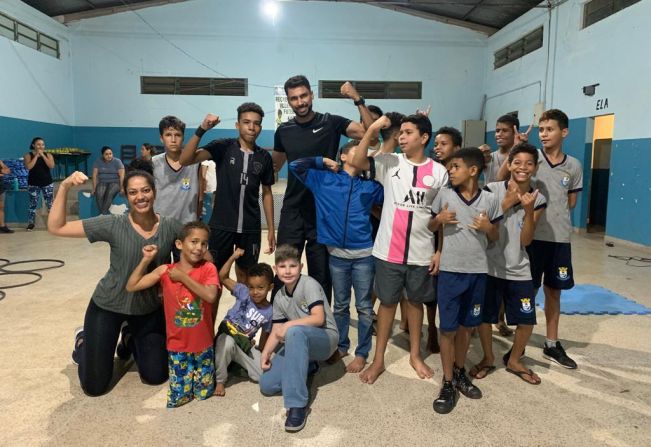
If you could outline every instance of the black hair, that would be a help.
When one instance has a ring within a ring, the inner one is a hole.
[[[368,105],[367,108],[369,112],[378,116],[379,117],[380,117],[384,114],[381,108],[375,105]],[[361,116],[360,117],[360,121],[362,121]]]
[[[265,263],[257,263],[249,268],[247,273],[249,278],[252,277],[264,277],[269,284],[273,283],[274,274],[272,268],[269,264]]]
[[[518,117],[514,115],[510,114],[506,114],[501,116],[497,119],[496,123],[501,123],[509,125],[511,129],[515,126],[517,128],[521,127],[520,126],[520,123]]]
[[[144,147],[154,155],[155,153],[155,149],[153,145],[149,143],[143,143],[142,146]]]
[[[237,108],[237,120],[239,120],[242,114],[248,112],[252,112],[256,113],[260,115],[261,119],[264,118],[264,112],[261,107],[257,104],[252,102],[246,102],[242,104]]]
[[[156,189],[155,182],[154,178],[152,174],[144,170],[138,169],[134,169],[132,170],[127,170],[127,171],[124,177],[123,184],[123,189],[125,192],[127,191],[129,182],[131,178],[138,177],[143,177],[147,182],[154,192],[155,194]]]
[[[291,245],[287,244],[283,244],[276,248],[275,255],[275,263],[278,264],[284,261],[294,260],[300,263],[300,256],[299,252],[297,248]]]
[[[539,158],[538,151],[535,146],[528,143],[520,143],[512,148],[509,153],[508,158],[509,165],[518,153],[527,153],[532,155],[534,162],[537,166]]]
[[[126,168],[126,172],[137,170],[143,171],[153,176],[153,165],[151,161],[143,158],[139,157],[132,160]]]
[[[163,117],[159,123],[159,131],[160,135],[163,135],[164,131],[169,128],[172,128],[179,131],[184,134],[186,126],[184,122],[177,118],[178,117],[168,115],[168,116]]]
[[[569,118],[565,113],[558,109],[551,109],[544,112],[541,116],[539,122],[550,120],[554,120],[558,123],[560,130],[569,128]]]
[[[107,150],[111,150],[112,151],[111,147],[107,146],[103,146],[101,149],[101,154],[104,155],[104,154]]]
[[[462,143],[462,135],[460,131],[456,128],[447,126],[443,126],[437,130],[435,135],[443,134],[445,135],[449,135],[452,140],[453,145],[456,146],[461,147]]]
[[[33,150],[35,145],[36,141],[40,140],[44,141],[45,140],[41,137],[34,137],[31,142],[30,145],[30,150]]]
[[[393,134],[400,129],[401,124],[406,115],[398,112],[389,112],[384,115],[390,120],[391,124],[388,128],[380,130],[380,134],[383,140],[384,141],[392,137]]]
[[[467,147],[461,149],[453,154],[450,158],[450,160],[457,159],[462,159],[466,166],[470,167],[474,166],[478,168],[478,176],[482,172],[485,166],[485,162],[483,152],[479,148],[475,147]]]
[[[425,147],[429,142],[432,135],[432,126],[431,122],[428,117],[421,114],[414,114],[406,116],[402,119],[401,123],[411,123],[415,125],[419,131],[421,135],[425,134],[429,135],[425,143]]]
[[[298,75],[291,77],[285,82],[284,87],[285,94],[288,95],[288,90],[292,88],[303,86],[307,88],[307,89],[311,91],[311,87],[309,82],[307,78],[303,75]]]
[[[180,231],[178,236],[178,240],[182,241],[186,239],[189,235],[191,231],[197,229],[206,231],[209,236],[210,234],[210,229],[208,225],[201,221],[195,221],[189,222],[184,224]]]

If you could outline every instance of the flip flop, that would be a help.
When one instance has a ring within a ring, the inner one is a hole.
[[[479,380],[483,379],[486,377],[496,369],[494,365],[485,365],[480,367],[479,365],[475,365],[470,369],[469,374],[472,377]],[[483,371],[484,373],[485,374],[480,377],[479,378],[479,374]]]
[[[502,359],[505,367],[508,365],[508,361],[510,357],[512,352],[512,348],[506,353],[505,353]],[[526,348],[523,352],[522,356],[524,356],[526,351]]]
[[[533,372],[530,368],[526,371],[516,371],[506,367],[506,371],[517,376],[522,380],[527,383],[531,385],[538,385],[542,382],[539,378],[537,382],[532,382],[524,378],[525,374],[526,375],[530,376],[533,380],[534,374]]]

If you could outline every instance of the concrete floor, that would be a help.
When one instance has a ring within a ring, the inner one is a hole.
[[[356,375],[346,374],[342,363],[322,368],[312,387],[314,401],[306,429],[292,436],[283,431],[284,411],[281,397],[261,397],[257,385],[244,381],[231,381],[226,397],[191,403],[179,409],[165,409],[166,386],[143,386],[132,363],[116,363],[123,375],[112,390],[102,397],[85,397],[78,384],[77,368],[70,359],[73,329],[81,324],[89,297],[108,264],[108,247],[104,244],[89,244],[86,240],[58,239],[43,231],[27,232],[19,228],[14,235],[0,235],[0,256],[13,261],[52,257],[66,261],[65,268],[43,271],[43,279],[34,285],[6,290],[7,296],[0,303],[0,428],[0,445],[132,445],[218,445],[243,446],[312,445],[327,446],[350,445],[573,445],[648,446],[651,433],[651,346],[649,342],[651,316],[561,316],[561,336],[568,351],[580,366],[573,372],[548,363],[539,347],[544,339],[544,314],[538,310],[538,325],[527,351],[528,363],[541,376],[543,383],[537,387],[522,382],[499,366],[496,372],[478,383],[485,395],[479,402],[462,398],[454,412],[444,416],[434,413],[431,406],[441,379],[440,357],[428,356],[425,361],[436,370],[434,380],[419,380],[408,364],[407,337],[396,328],[387,353],[388,370],[374,386],[362,384]],[[577,283],[600,284],[651,308],[651,277],[649,268],[629,267],[607,254],[649,256],[649,253],[621,246],[606,248],[601,238],[592,235],[574,237],[574,261]],[[509,341],[495,334],[496,355],[500,356],[509,347]],[[473,339],[468,367],[481,358],[477,339]],[[221,317],[232,304],[233,298],[226,292],[219,307]],[[0,288],[26,278],[0,276]]]

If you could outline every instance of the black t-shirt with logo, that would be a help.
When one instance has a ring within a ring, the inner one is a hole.
[[[260,185],[271,186],[274,182],[274,176],[272,159],[270,153],[256,145],[252,154],[241,149],[238,139],[215,139],[202,148],[209,152],[215,164],[217,183],[216,196],[209,225],[213,228],[240,233],[259,233],[261,229],[261,223],[259,199],[260,195]]]
[[[352,121],[340,116],[315,112],[314,118],[306,123],[298,123],[293,119],[280,125],[275,133],[274,144],[274,150],[286,153],[288,163],[300,158],[321,156],[336,160],[341,136],[346,134],[346,130]],[[311,193],[295,176],[290,173],[282,209],[292,208],[301,210],[304,214],[311,216],[314,220],[315,210],[314,200]]]

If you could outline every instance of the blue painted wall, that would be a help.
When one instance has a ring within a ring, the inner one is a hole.
[[[11,158],[19,158],[29,151],[29,146],[33,137],[39,136],[44,138],[47,147],[67,147],[72,146],[74,129],[72,126],[48,123],[36,121],[4,117],[0,116],[0,158],[4,159]]]

